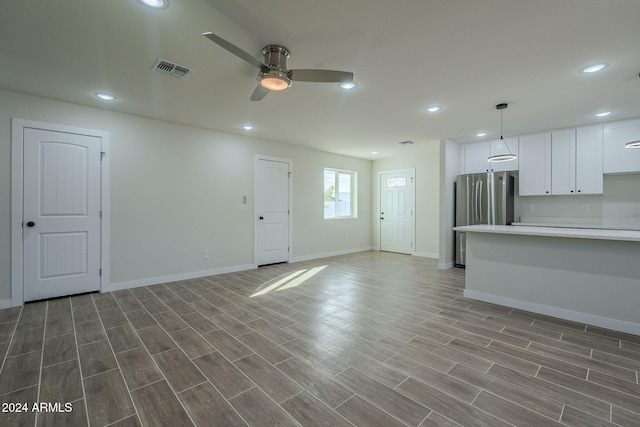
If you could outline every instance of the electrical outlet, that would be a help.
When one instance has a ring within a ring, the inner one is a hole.
[[[205,249],[205,250],[202,251],[202,258],[204,259],[208,259],[209,257],[209,251]]]
[[[588,213],[590,209],[590,205],[586,203],[584,205],[583,203],[581,209],[582,213]]]
[[[528,211],[530,212],[534,212],[535,210],[535,205],[533,204],[529,204],[528,207]]]

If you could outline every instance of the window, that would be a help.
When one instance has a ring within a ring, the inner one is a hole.
[[[387,179],[387,187],[405,187],[406,185],[406,178],[402,177],[396,177],[392,178]]]
[[[326,168],[324,170],[324,219],[345,218],[357,218],[356,205],[356,172]]]

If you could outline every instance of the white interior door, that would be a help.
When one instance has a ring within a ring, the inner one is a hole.
[[[414,171],[384,172],[380,174],[380,246],[382,251],[405,253],[409,254],[414,252],[414,175]]]
[[[36,129],[24,128],[23,243],[23,299],[27,301],[100,290],[100,243],[101,141],[99,137]]]
[[[257,167],[257,215],[258,242],[257,261],[258,265],[264,265],[289,261],[289,163],[263,159],[259,159]]]

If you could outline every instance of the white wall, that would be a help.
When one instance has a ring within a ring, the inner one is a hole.
[[[110,132],[111,190],[111,281],[115,284],[137,283],[188,273],[229,268],[246,268],[253,264],[253,180],[254,154],[260,154],[293,159],[293,195],[292,216],[293,238],[292,257],[296,260],[371,248],[371,187],[372,163],[366,160],[331,154],[290,145],[185,126],[4,91],[0,91],[0,301],[10,299],[10,118],[18,118],[100,130]],[[360,215],[358,219],[331,221],[323,220],[323,170],[325,166],[353,170],[358,173],[358,198]],[[248,213],[242,213],[237,209],[244,195],[248,198]],[[210,259],[202,260],[202,249],[209,249]]]
[[[416,240],[415,245],[416,255],[434,258],[439,258],[439,214],[439,185],[440,151],[439,142],[434,142],[404,146],[407,150],[405,155],[400,156],[389,159],[382,159],[373,161],[372,178],[372,219],[372,241],[375,248],[379,249],[380,244],[379,223],[377,214],[379,210],[379,200],[380,188],[378,178],[378,172],[415,168],[416,172],[416,181],[415,185],[416,197]]]
[[[455,242],[453,229],[455,222],[455,195],[454,186],[457,176],[460,172],[460,166],[461,149],[460,144],[449,140],[445,140],[440,143],[441,150],[440,163],[440,237],[439,267],[445,269],[453,267],[455,260]]]
[[[614,227],[625,226],[640,228],[640,174],[604,175],[604,190],[602,195],[548,196],[524,197],[516,197],[515,204],[515,219],[526,222],[577,223],[599,225]]]

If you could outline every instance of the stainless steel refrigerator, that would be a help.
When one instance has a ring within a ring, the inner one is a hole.
[[[514,219],[514,178],[507,172],[491,172],[485,173],[458,175],[456,182],[456,203],[455,208],[456,214],[455,225],[460,226],[481,224],[504,225],[511,225]],[[466,233],[455,231],[455,265],[459,267],[466,266]]]

